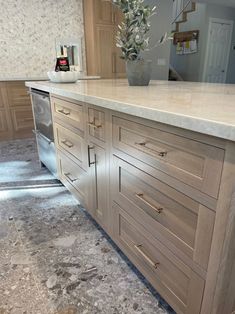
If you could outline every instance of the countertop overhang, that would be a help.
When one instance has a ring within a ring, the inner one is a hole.
[[[151,81],[150,85],[146,87],[132,87],[128,86],[127,80],[101,80],[78,81],[72,84],[61,84],[44,81],[35,82],[31,81],[26,83],[27,87],[34,88],[45,91],[55,95],[66,97],[71,99],[88,103],[105,108],[148,119],[154,121],[221,138],[233,141],[235,141],[235,85],[201,83],[183,82],[157,81]]]

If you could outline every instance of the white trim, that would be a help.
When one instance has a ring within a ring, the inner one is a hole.
[[[209,40],[211,36],[211,33],[212,23],[217,23],[230,25],[231,27],[231,31],[229,43],[229,50],[231,49],[232,39],[234,22],[231,20],[222,19],[218,18],[214,18],[210,17],[209,19],[209,23],[207,39],[207,43],[205,59],[203,67],[203,71],[202,80],[204,83],[206,79],[206,73],[207,75],[206,69],[207,71],[207,66],[209,55]],[[229,62],[230,52],[228,55],[226,68],[225,71],[225,76],[227,77],[228,68]]]

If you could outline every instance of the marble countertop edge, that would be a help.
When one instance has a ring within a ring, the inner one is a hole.
[[[42,88],[43,90],[55,95],[72,99],[72,100],[84,102],[115,111],[154,121],[165,124],[212,136],[232,141],[235,141],[235,120],[234,125],[228,123],[193,116],[176,112],[166,111],[159,109],[137,105],[133,103],[129,103],[122,101],[112,100],[108,98],[85,94],[81,91],[76,92],[67,90],[60,87],[40,85],[40,82],[26,82],[26,86],[34,88]]]

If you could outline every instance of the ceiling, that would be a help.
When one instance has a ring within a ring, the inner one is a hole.
[[[235,9],[235,0],[195,0],[196,2],[207,3],[216,4],[225,6],[234,7]]]

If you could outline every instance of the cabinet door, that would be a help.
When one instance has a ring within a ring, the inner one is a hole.
[[[126,64],[125,60],[121,59],[120,56],[122,55],[121,50],[120,48],[116,47],[115,47],[115,74],[116,78],[122,78],[126,77]],[[115,46],[116,46],[116,42],[115,41]]]
[[[115,17],[114,12],[112,1],[98,0],[94,0],[94,6],[95,14],[96,24],[104,24],[113,25],[115,21]]]
[[[105,25],[99,26],[97,26],[97,50],[98,70],[98,74],[103,78],[111,78],[115,77],[116,68],[115,59],[115,53],[114,32],[114,27]]]
[[[15,81],[11,82],[7,82],[7,92],[9,105],[10,107],[27,106],[31,108],[31,104],[29,95],[27,93],[27,89],[24,81]]]
[[[88,155],[90,179],[92,190],[93,192],[91,197],[92,201],[90,210],[93,214],[94,217],[101,226],[105,228],[106,227],[107,219],[107,181],[108,179],[106,154],[105,149],[91,142],[90,141],[88,149]]]

